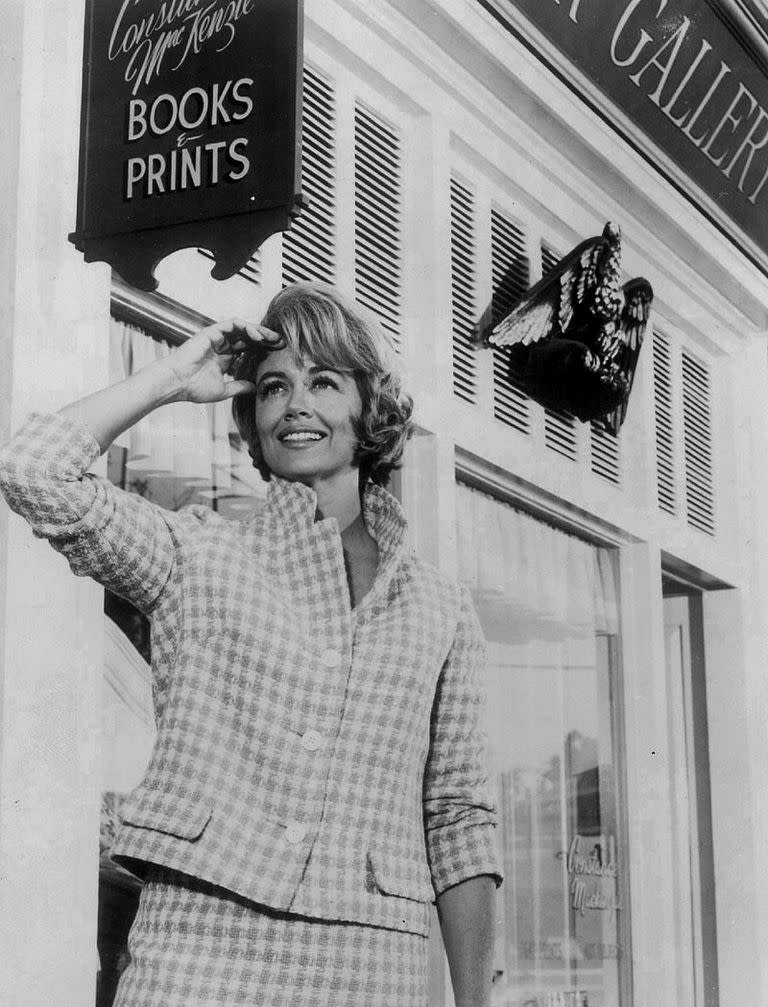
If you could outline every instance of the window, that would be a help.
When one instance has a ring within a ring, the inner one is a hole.
[[[628,887],[625,831],[622,816],[622,767],[617,564],[614,550],[594,546],[461,483],[458,488],[459,575],[471,590],[488,645],[488,729],[492,767],[498,792],[500,839],[506,881],[501,890],[494,1004],[516,1007],[617,1007],[630,1004]]]

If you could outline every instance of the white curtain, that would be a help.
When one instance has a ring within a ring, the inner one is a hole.
[[[615,633],[618,625],[618,602],[616,577],[610,552],[564,532],[472,488],[459,484],[457,498],[459,571],[460,579],[489,602],[512,603],[521,616],[569,636],[596,632]]]

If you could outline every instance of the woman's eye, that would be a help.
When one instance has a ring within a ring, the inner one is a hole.
[[[259,388],[258,393],[259,398],[263,399],[277,395],[283,390],[283,383],[276,380],[264,382]]]
[[[326,375],[318,375],[313,380],[312,387],[321,389],[328,388],[332,388],[338,390],[339,387],[338,382],[331,377]]]

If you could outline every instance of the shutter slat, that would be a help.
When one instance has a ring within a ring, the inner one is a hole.
[[[530,281],[530,264],[526,249],[525,231],[521,225],[493,207],[491,214],[491,258],[493,291],[491,309],[491,322],[495,325],[507,314],[512,306],[528,288]],[[508,352],[501,348],[493,347],[493,387],[494,415],[497,420],[525,434],[531,433],[530,399],[522,389],[514,368],[511,364]]]
[[[660,509],[673,517],[677,512],[677,498],[674,459],[674,427],[672,393],[672,372],[671,349],[667,338],[660,333],[653,332],[653,366],[657,500]]]
[[[576,420],[572,415],[564,411],[545,409],[545,443],[550,449],[571,460],[576,460],[578,455],[578,446]],[[556,251],[542,241],[540,248],[541,276],[546,277],[554,265],[558,262],[560,257]]]
[[[396,130],[371,110],[356,101],[354,116],[354,209],[355,293],[360,302],[376,313],[383,326],[392,336],[396,346],[400,345],[402,270],[401,226],[402,202],[402,173],[400,140]]]
[[[335,281],[336,239],[335,217],[336,213],[335,178],[336,172],[336,131],[335,94],[333,84],[313,68],[306,66],[303,71],[302,162],[303,184],[309,204],[283,235],[283,256],[282,279],[284,285],[301,280],[312,280],[330,283]]]
[[[545,409],[545,422],[544,426],[545,438],[545,445],[562,456],[571,460],[575,460],[577,456],[577,447],[576,422],[573,416],[563,411],[549,409]]]
[[[714,511],[711,400],[709,371],[703,362],[684,349],[681,357],[683,421],[683,444],[685,463],[685,492],[687,521],[689,525],[711,536],[715,530]]]
[[[451,226],[451,278],[453,357],[453,390],[455,395],[465,401],[474,404],[478,396],[476,350],[469,340],[476,323],[477,311],[474,262],[476,253],[475,214],[474,194],[467,185],[452,176],[450,186]]]
[[[621,484],[621,469],[620,442],[618,437],[593,423],[590,426],[590,464],[592,472],[617,486]]]

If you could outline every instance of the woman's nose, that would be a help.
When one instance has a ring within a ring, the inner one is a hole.
[[[302,384],[294,386],[285,406],[285,414],[287,417],[296,416],[305,416],[310,415],[312,411],[308,391]]]

